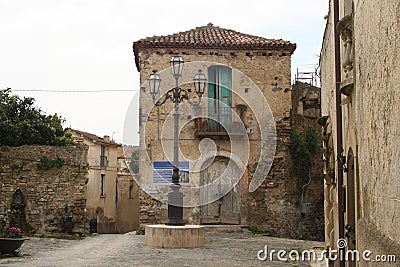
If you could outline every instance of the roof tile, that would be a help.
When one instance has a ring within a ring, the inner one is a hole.
[[[252,35],[241,33],[233,30],[221,28],[210,23],[205,26],[199,27],[186,31],[164,36],[156,36],[144,38],[134,42],[133,47],[136,59],[137,59],[139,48],[182,48],[215,49],[238,50],[256,49],[257,50],[265,49],[274,50],[289,50],[292,54],[296,48],[296,44],[280,39],[269,39]]]

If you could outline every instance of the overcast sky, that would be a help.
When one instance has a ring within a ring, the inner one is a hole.
[[[155,35],[165,35],[188,30],[211,22],[216,26],[235,30],[244,33],[270,38],[284,39],[298,44],[292,59],[292,74],[298,68],[302,70],[311,70],[318,60],[325,24],[324,16],[328,13],[328,0],[225,0],[221,1],[211,0],[196,1],[180,0],[169,1],[161,0],[146,1],[118,0],[0,0],[0,89],[10,87],[14,90],[131,90],[122,92],[72,93],[48,92],[13,92],[22,96],[34,97],[37,105],[49,114],[56,113],[67,119],[66,126],[100,135],[109,135],[121,143],[125,114],[130,103],[140,85],[132,50],[132,43],[142,38]]]

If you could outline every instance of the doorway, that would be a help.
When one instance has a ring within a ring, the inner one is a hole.
[[[227,194],[208,204],[201,206],[201,216],[200,220],[201,224],[240,224],[240,206],[241,202],[240,185],[239,181],[234,187],[233,185],[238,179],[229,179],[230,177],[234,177],[233,173],[239,173],[239,169],[236,165],[228,171],[227,175],[228,179],[218,179],[224,172],[227,168],[230,159],[223,157],[218,157],[205,169],[200,173],[201,185],[203,186],[216,181],[215,185],[212,186],[201,191],[201,196],[202,200],[211,198],[222,194],[224,186],[228,185],[229,188],[233,187]]]

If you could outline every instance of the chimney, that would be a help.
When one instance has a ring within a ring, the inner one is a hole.
[[[108,135],[104,135],[104,138],[103,138],[106,143],[110,143],[110,137]]]

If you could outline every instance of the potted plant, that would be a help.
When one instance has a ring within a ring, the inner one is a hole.
[[[30,238],[22,237],[21,230],[20,228],[19,228],[9,224],[7,218],[9,216],[0,215],[0,253],[3,254],[11,254],[15,252],[22,245],[24,241],[29,239]]]

